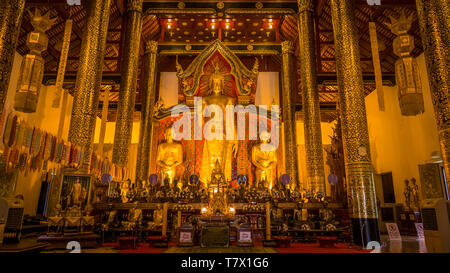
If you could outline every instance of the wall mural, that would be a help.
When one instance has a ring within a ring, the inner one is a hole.
[[[421,182],[422,193],[423,199],[443,198],[444,196],[442,188],[442,184],[441,169],[439,164],[431,163],[433,164],[429,164],[419,165],[419,170]]]

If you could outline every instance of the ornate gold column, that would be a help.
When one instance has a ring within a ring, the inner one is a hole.
[[[3,116],[3,109],[8,90],[10,77],[20,28],[24,8],[25,4],[25,0],[2,0],[0,3],[0,112]],[[3,118],[0,121],[2,124]]]
[[[126,166],[128,162],[128,158],[129,146],[131,142],[133,123],[133,118],[135,106],[135,97],[138,74],[138,66],[140,43],[142,28],[143,17],[142,10],[143,0],[128,0],[127,7],[127,17],[126,36],[124,42],[122,53],[121,68],[121,80],[118,105],[112,162],[120,166]]]
[[[149,166],[152,135],[152,124],[153,112],[155,101],[156,75],[156,65],[158,45],[156,41],[151,41],[146,44],[146,51],[144,57],[144,72],[143,87],[141,99],[142,99],[141,120],[139,144],[137,153],[136,174],[136,180],[139,181],[148,179],[149,175]]]
[[[317,81],[316,46],[315,41],[314,16],[314,0],[298,0],[299,10],[299,20],[298,24],[299,34],[299,58],[301,66],[301,77],[303,101],[304,123],[306,162],[308,191],[326,193],[322,140],[320,117],[320,110]]]
[[[99,95],[102,78],[103,61],[106,42],[110,10],[110,0],[96,0],[94,1],[87,1],[88,16],[83,34],[83,38],[80,59],[75,88],[72,113],[69,132],[69,141],[84,148],[85,153],[83,168],[88,171],[93,147],[93,143],[98,107]]]
[[[426,61],[428,74],[430,83],[430,88],[432,96],[439,135],[442,157],[446,174],[447,184],[450,191],[450,92],[449,94],[450,86],[450,3],[446,0],[416,0],[419,22]]]
[[[365,105],[365,98],[360,60],[359,39],[355,23],[354,0],[331,0],[331,11],[333,23],[334,39],[336,55],[336,66],[339,89],[339,108],[342,121],[342,128],[344,155],[348,187],[352,207],[353,237],[355,243],[366,246],[369,241],[380,241],[378,226],[378,220],[374,181],[371,163],[369,137]]]
[[[284,126],[285,159],[285,167],[286,173],[291,177],[291,183],[297,187],[299,186],[298,163],[296,136],[295,101],[295,90],[293,87],[292,77],[293,65],[293,57],[294,49],[292,41],[283,41],[282,46],[282,115]]]

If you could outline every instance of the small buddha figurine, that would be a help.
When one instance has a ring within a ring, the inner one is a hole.
[[[169,184],[171,187],[175,177],[176,171],[176,167],[183,163],[183,154],[182,145],[173,141],[173,129],[169,127],[166,131],[165,136],[166,142],[162,143],[158,146],[157,155],[157,163],[160,169],[161,175],[161,180],[165,184],[168,178],[168,181]]]
[[[131,181],[129,180],[125,182],[123,182],[120,192],[121,192],[120,194],[122,202],[123,203],[128,203],[130,200]]]
[[[135,201],[134,206],[131,210],[130,208],[129,218],[129,222],[133,223],[133,226],[140,226],[142,222],[143,217],[142,210],[137,207],[138,206],[138,202],[136,202]]]
[[[118,212],[117,210],[113,210],[111,207],[108,212],[106,214],[107,218],[106,223],[102,224],[102,229],[107,230],[112,227],[116,227],[118,224],[117,214]]]
[[[273,185],[274,168],[276,167],[277,159],[276,146],[269,144],[270,138],[270,134],[266,131],[261,133],[260,138],[262,143],[255,145],[252,149],[252,163],[255,165],[256,169],[255,173],[256,177],[256,187],[260,187],[259,183],[266,182],[264,186],[270,190],[272,189]]]
[[[147,199],[147,196],[148,198],[150,192],[148,184],[146,180],[142,180],[140,191],[140,195],[141,199]]]
[[[411,210],[411,187],[409,185],[409,181],[407,178],[405,181],[405,186],[404,193],[405,203],[408,210]]]
[[[302,210],[297,208],[295,209],[294,210],[294,221],[299,222],[303,221],[302,220]]]
[[[79,178],[77,178],[75,183],[73,185],[70,194],[72,205],[77,206],[81,205],[83,202],[86,194],[84,189],[81,184]]]
[[[94,208],[91,204],[87,204],[85,208],[84,209],[84,215],[87,216],[91,216],[91,214],[94,209]]]
[[[62,217],[62,205],[58,203],[55,207],[55,216],[58,217]]]
[[[415,208],[418,209],[420,208],[419,188],[417,184],[416,185],[416,180],[415,178],[411,178],[411,182],[412,184],[410,188],[411,188],[411,192],[412,202]]]
[[[157,207],[157,208],[153,213],[153,221],[156,226],[160,225],[162,224],[163,212],[159,203]]]

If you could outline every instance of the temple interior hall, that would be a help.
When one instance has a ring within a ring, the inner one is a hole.
[[[168,0],[0,0],[0,252],[67,253],[74,249],[90,253],[450,253],[450,3],[446,0],[223,0]]]

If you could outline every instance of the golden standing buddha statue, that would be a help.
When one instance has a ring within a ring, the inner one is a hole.
[[[161,177],[161,185],[165,185],[167,178],[170,187],[172,187],[176,172],[176,167],[183,163],[183,154],[182,145],[178,143],[173,142],[173,129],[169,127],[166,131],[165,136],[166,142],[162,143],[158,146],[157,155],[157,163],[160,168]]]
[[[205,127],[204,132],[210,133],[210,136],[204,134],[205,140],[205,145],[202,162],[204,162],[200,176],[200,180],[205,183],[211,179],[212,172],[218,163],[227,181],[231,180],[231,166],[232,158],[236,156],[236,141],[226,140],[225,130],[226,126],[226,119],[225,115],[227,106],[236,104],[234,98],[224,95],[223,96],[224,79],[224,75],[220,72],[220,68],[216,62],[214,67],[214,71],[211,75],[209,81],[210,95],[203,97],[203,111],[209,106],[210,113],[215,112],[209,119],[205,119]],[[222,116],[215,116],[220,112]],[[222,122],[222,128],[220,125]]]
[[[252,162],[256,168],[255,174],[256,178],[256,187],[264,181],[264,186],[271,190],[273,186],[274,169],[277,163],[277,158],[276,147],[269,143],[270,139],[270,134],[267,132],[262,132],[260,136],[261,143],[256,145],[252,148]]]

